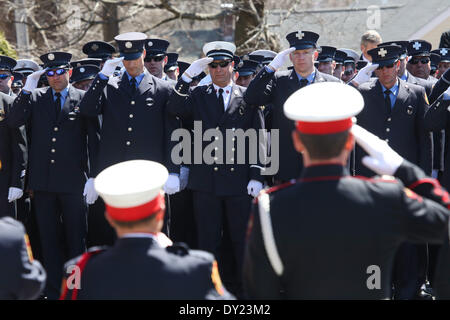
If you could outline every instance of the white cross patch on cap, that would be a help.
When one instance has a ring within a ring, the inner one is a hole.
[[[132,43],[128,41],[128,42],[125,43],[125,47],[129,49],[132,48]]]
[[[302,40],[304,36],[304,33],[302,31],[298,31],[296,35],[296,37],[300,40]]]
[[[447,49],[443,48],[440,50],[440,54],[444,56],[447,55],[448,51]]]
[[[384,58],[386,56],[387,52],[388,51],[383,48],[382,48],[378,51],[378,55]]]
[[[48,53],[48,59],[50,60],[54,60],[55,58],[54,54],[50,53],[49,55]]]
[[[95,51],[100,47],[96,44],[93,44],[91,47],[92,50]]]
[[[415,50],[419,50],[420,49],[422,44],[416,41],[413,46],[413,47]]]

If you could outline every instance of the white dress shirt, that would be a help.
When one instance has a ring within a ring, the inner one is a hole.
[[[223,95],[225,110],[223,111],[226,111],[229,104],[231,98],[232,86],[232,82],[230,82],[230,84],[225,87],[221,88],[223,89],[222,97]],[[216,92],[217,97],[219,98],[219,89],[222,87],[220,87],[215,84],[213,84],[214,88]]]

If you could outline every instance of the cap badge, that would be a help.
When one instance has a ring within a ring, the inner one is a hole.
[[[85,72],[85,68],[80,68],[80,72],[83,73]]]
[[[99,47],[97,44],[93,44],[91,47],[91,48],[93,51],[97,51]]]
[[[153,46],[153,42],[151,41],[150,40],[147,44],[149,48],[150,47]]]
[[[132,43],[129,41],[128,40],[125,44],[125,47],[129,49],[132,48]]]
[[[413,47],[415,50],[419,50],[421,48],[422,44],[416,41],[413,46]]]
[[[302,31],[298,31],[296,35],[296,37],[300,40],[302,40],[304,36],[304,33]]]
[[[242,60],[246,61],[249,60],[249,56],[248,55],[244,55],[242,59]]]
[[[55,58],[54,54],[50,53],[49,55],[48,53],[48,60],[54,60]]]
[[[442,56],[446,56],[448,52],[448,50],[444,48],[443,47],[440,51],[440,53]]]
[[[384,58],[386,56],[387,52],[384,48],[382,48],[378,51],[378,55]]]
[[[213,49],[218,50],[222,49],[221,48],[221,45],[220,44],[216,44],[215,48]]]

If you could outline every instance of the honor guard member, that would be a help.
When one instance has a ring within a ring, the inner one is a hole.
[[[168,60],[166,65],[164,67],[164,71],[168,78],[173,79],[171,80],[177,81],[178,79],[179,73],[179,69],[177,61],[178,59],[178,54],[176,53],[167,53]]]
[[[14,79],[11,86],[11,91],[12,89],[13,94],[17,96],[20,92],[23,87],[23,82],[24,76],[22,73],[13,71],[12,74],[12,75]]]
[[[170,43],[168,41],[161,39],[147,39],[145,42],[146,55],[144,59],[146,69],[154,76],[163,80],[167,80],[168,78],[164,72],[164,68],[168,61],[167,49]]]
[[[78,106],[83,96],[84,92],[69,85],[69,79],[72,73],[69,63],[72,54],[63,52],[51,52],[41,56],[45,69],[35,72],[28,77],[26,84],[21,93],[15,100],[7,123],[12,127],[18,127],[24,124],[30,129],[32,138],[29,148],[29,189],[33,191],[36,216],[40,234],[44,265],[49,275],[45,293],[49,299],[58,299],[62,275],[62,267],[66,257],[75,257],[85,251],[86,225],[87,211],[86,204],[96,194],[89,191],[89,185],[93,184],[92,174],[95,170],[98,145],[98,123],[81,115]],[[40,76],[45,73],[51,87],[36,89]]]
[[[347,56],[346,57],[344,61],[343,73],[340,79],[346,83],[347,83],[355,76],[357,72],[356,67],[356,63],[359,59],[359,55],[355,51],[351,49],[347,49],[343,48],[344,49],[339,49],[345,52]]]
[[[347,56],[345,52],[342,51],[337,49],[334,56],[335,66],[335,68],[333,74],[336,78],[341,79],[342,74],[343,72],[343,68],[344,62]]]
[[[440,61],[441,58],[439,54],[431,52],[430,55],[430,68],[431,68],[430,72],[430,76],[435,77],[433,78],[439,79],[438,74],[437,76],[438,65]]]
[[[144,67],[144,58],[146,54],[144,47],[147,37],[144,33],[132,32],[119,35],[115,37],[122,58],[107,60],[84,97],[80,104],[80,112],[85,115],[96,118],[99,114],[102,115],[102,124],[98,160],[98,170],[102,170],[111,165],[128,160],[138,159],[151,160],[165,164],[170,169],[171,174],[165,187],[166,193],[172,194],[179,191],[178,167],[172,164],[170,157],[170,135],[177,126],[176,120],[168,115],[166,108],[166,103],[172,89],[169,83],[151,75]],[[102,216],[97,218],[102,221],[103,228],[97,232],[105,235],[105,239],[96,244],[112,244],[115,236],[111,229]],[[120,76],[113,76],[117,66],[123,62],[125,70]]]
[[[95,41],[91,41],[85,44],[82,49],[83,53],[87,55],[89,59],[90,58],[101,59],[102,61],[101,65],[98,67],[102,68],[104,63],[108,60],[112,58],[116,51],[115,47],[108,43],[103,41],[99,41],[97,40]]]
[[[93,65],[99,67],[97,68],[101,68],[102,62],[102,60],[98,58],[88,58],[79,60],[75,61],[72,61],[70,64],[72,68],[81,67],[79,66],[88,65]]]
[[[233,252],[237,267],[233,278],[234,285],[230,292],[235,292],[238,296],[242,294],[241,271],[243,259],[245,240],[245,232],[248,220],[251,201],[249,195],[256,196],[262,187],[261,162],[253,164],[249,163],[250,152],[248,140],[241,142],[245,148],[245,163],[236,163],[237,156],[236,147],[238,142],[235,131],[253,129],[257,131],[264,128],[263,118],[259,108],[251,107],[243,101],[244,88],[232,83],[233,68],[234,64],[233,57],[236,48],[234,44],[222,41],[214,41],[204,45],[203,52],[207,57],[196,61],[186,70],[178,82],[168,104],[170,112],[184,121],[201,122],[203,135],[206,130],[212,129],[221,134],[222,138],[215,136],[216,146],[212,154],[212,163],[204,159],[194,158],[194,163],[190,165],[188,188],[193,189],[194,213],[196,218],[199,249],[205,250],[216,254],[221,243],[222,231],[224,224],[228,225],[232,241]],[[200,85],[189,91],[189,83],[191,79],[202,72],[207,66],[213,82],[207,85]],[[260,156],[265,154],[265,141],[258,140],[251,142],[257,145]],[[229,151],[230,146],[224,137],[232,133],[232,147]],[[205,141],[200,146],[203,151],[210,144]]]
[[[222,285],[217,267],[217,263],[210,253],[188,249],[185,244],[161,245],[160,237],[165,237],[161,232],[165,207],[164,195],[161,189],[168,177],[167,169],[159,163],[145,160],[133,160],[114,165],[106,169],[98,175],[95,181],[95,188],[106,204],[106,214],[108,221],[116,231],[118,238],[114,246],[108,249],[89,252],[67,263],[66,270],[73,270],[74,265],[78,265],[81,278],[79,288],[71,289],[70,274],[65,275],[68,280],[63,283],[61,299],[84,300],[127,299],[184,300],[217,299],[229,299],[233,298]]]
[[[424,40],[410,40],[408,47],[408,55],[411,57],[408,61],[407,66],[407,70],[415,77],[431,81],[434,83],[438,80],[435,78],[430,76],[431,66],[430,54],[431,48],[431,43]]]
[[[98,66],[92,65],[80,65],[82,66],[75,67],[73,70],[72,76],[70,80],[71,80],[72,85],[76,88],[85,91],[87,91],[91,85],[93,81],[93,80],[97,75],[100,70]]]
[[[298,31],[287,34],[286,38],[290,44],[290,48],[278,53],[271,63],[264,67],[251,82],[245,94],[244,99],[248,104],[258,106],[271,104],[272,114],[271,127],[267,126],[268,129],[279,129],[279,172],[274,176],[277,183],[284,182],[299,177],[303,167],[300,153],[296,153],[291,143],[291,134],[294,124],[291,120],[287,119],[283,112],[282,107],[287,98],[295,91],[312,83],[328,81],[338,81],[340,80],[330,75],[324,74],[315,69],[313,63],[318,54],[316,49],[316,45],[319,35],[313,32],[307,31]],[[288,57],[294,65],[294,69],[287,71],[276,71],[284,65]]]
[[[26,146],[22,134],[21,129],[15,128],[11,128],[7,125],[7,121],[14,98],[3,93],[0,93],[0,217],[9,216],[16,218],[15,205],[14,201],[22,198],[24,187],[24,176],[26,167],[27,153]]]
[[[353,117],[363,109],[364,101],[359,92],[350,86],[338,83],[319,83],[307,87],[294,93],[285,103],[285,114],[296,123],[296,130],[291,133],[296,150],[303,154],[305,168],[300,179],[261,192],[254,204],[244,267],[244,284],[249,299],[389,299],[391,295],[391,283],[392,263],[397,249],[403,241],[440,242],[444,238],[447,228],[450,203],[448,194],[434,179],[426,177],[422,170],[402,158],[383,141],[361,127],[353,125]],[[381,175],[388,175],[392,177],[363,179],[350,176],[346,165],[355,140],[368,154],[363,163]],[[328,201],[319,201],[324,196]]]
[[[367,82],[361,84],[358,88],[365,100],[365,108],[357,117],[359,125],[386,141],[389,145],[404,158],[418,166],[431,176],[433,161],[432,137],[425,123],[424,117],[429,107],[424,88],[406,82],[398,78],[399,58],[402,51],[401,46],[389,45],[376,48],[368,51],[372,58],[372,68],[376,68],[375,73],[377,77]],[[394,282],[396,299],[413,299],[419,297],[421,284],[425,281],[426,253],[425,247],[408,243],[405,243],[399,250],[395,264]],[[362,164],[362,159],[366,154],[365,150],[357,146],[355,154],[355,175],[370,177],[375,173]],[[358,73],[353,82],[359,83],[360,74]]]
[[[18,62],[14,59],[7,56],[0,55],[0,92],[7,94],[7,95],[15,97],[11,89],[11,86],[14,80],[14,78],[12,74],[12,70],[13,70],[17,63]]]
[[[251,60],[250,59],[249,55],[243,55],[245,56],[241,57],[242,61],[242,65],[239,67],[235,69],[238,73],[238,77],[236,81],[236,84],[243,87],[248,87],[249,84],[253,79],[255,77],[257,68],[259,64],[257,61]]]
[[[439,79],[446,70],[450,68],[450,48],[441,48],[431,51],[431,54],[435,54],[439,55],[439,59],[436,59],[437,70],[436,77],[437,78]],[[431,59],[432,61],[431,62],[433,63],[433,59]]]
[[[336,51],[336,47],[326,46],[321,46],[320,49],[321,49],[318,56],[317,60],[318,64],[317,68],[320,72],[325,73],[331,75],[333,75],[334,70],[335,66],[334,57]]]
[[[369,53],[368,55],[368,51],[372,49],[377,47],[382,41],[382,39],[379,33],[375,30],[367,30],[362,36],[361,38],[360,47],[362,53],[359,59],[356,60],[361,60],[369,62],[371,62],[371,57]]]
[[[17,63],[13,70],[13,71],[22,73],[25,77],[26,81],[26,77],[32,73],[41,69],[39,65],[35,62],[33,60],[25,59],[20,59],[16,61],[18,62]],[[25,85],[25,80],[24,83]]]
[[[0,266],[0,300],[26,300],[37,299],[40,295],[44,288],[46,279],[46,273],[39,261],[33,259],[33,257],[28,237],[22,224],[10,217],[0,218],[0,255],[2,259]]]

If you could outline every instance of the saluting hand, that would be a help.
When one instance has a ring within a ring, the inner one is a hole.
[[[404,159],[388,145],[386,141],[382,140],[372,133],[357,125],[353,125],[351,132],[354,136],[356,141],[368,154],[368,156],[363,157],[362,162],[368,168],[380,175],[393,175],[401,165]]]
[[[372,73],[377,69],[379,65],[377,64],[369,64],[360,70],[359,71],[352,81],[353,84],[357,86],[358,86],[363,83],[369,81],[372,76]]]
[[[102,70],[100,71],[104,76],[109,77],[114,74],[115,69],[116,71],[117,66],[119,66],[124,58],[125,57],[119,57],[121,58],[116,58],[107,60],[103,66]]]
[[[214,58],[207,57],[205,58],[199,59],[193,62],[186,70],[183,74],[182,77],[185,75],[186,77],[190,79],[183,78],[183,80],[190,82],[192,78],[198,75],[202,72],[204,71],[208,64],[212,62]]]
[[[291,47],[291,48],[286,49],[278,53],[269,65],[269,67],[273,69],[275,71],[282,67],[286,62],[288,58],[289,54],[296,50],[295,47]]]
[[[24,91],[30,92],[37,87],[40,77],[48,70],[46,69],[42,69],[44,70],[39,70],[34,72],[27,77],[26,82],[23,88]]]

